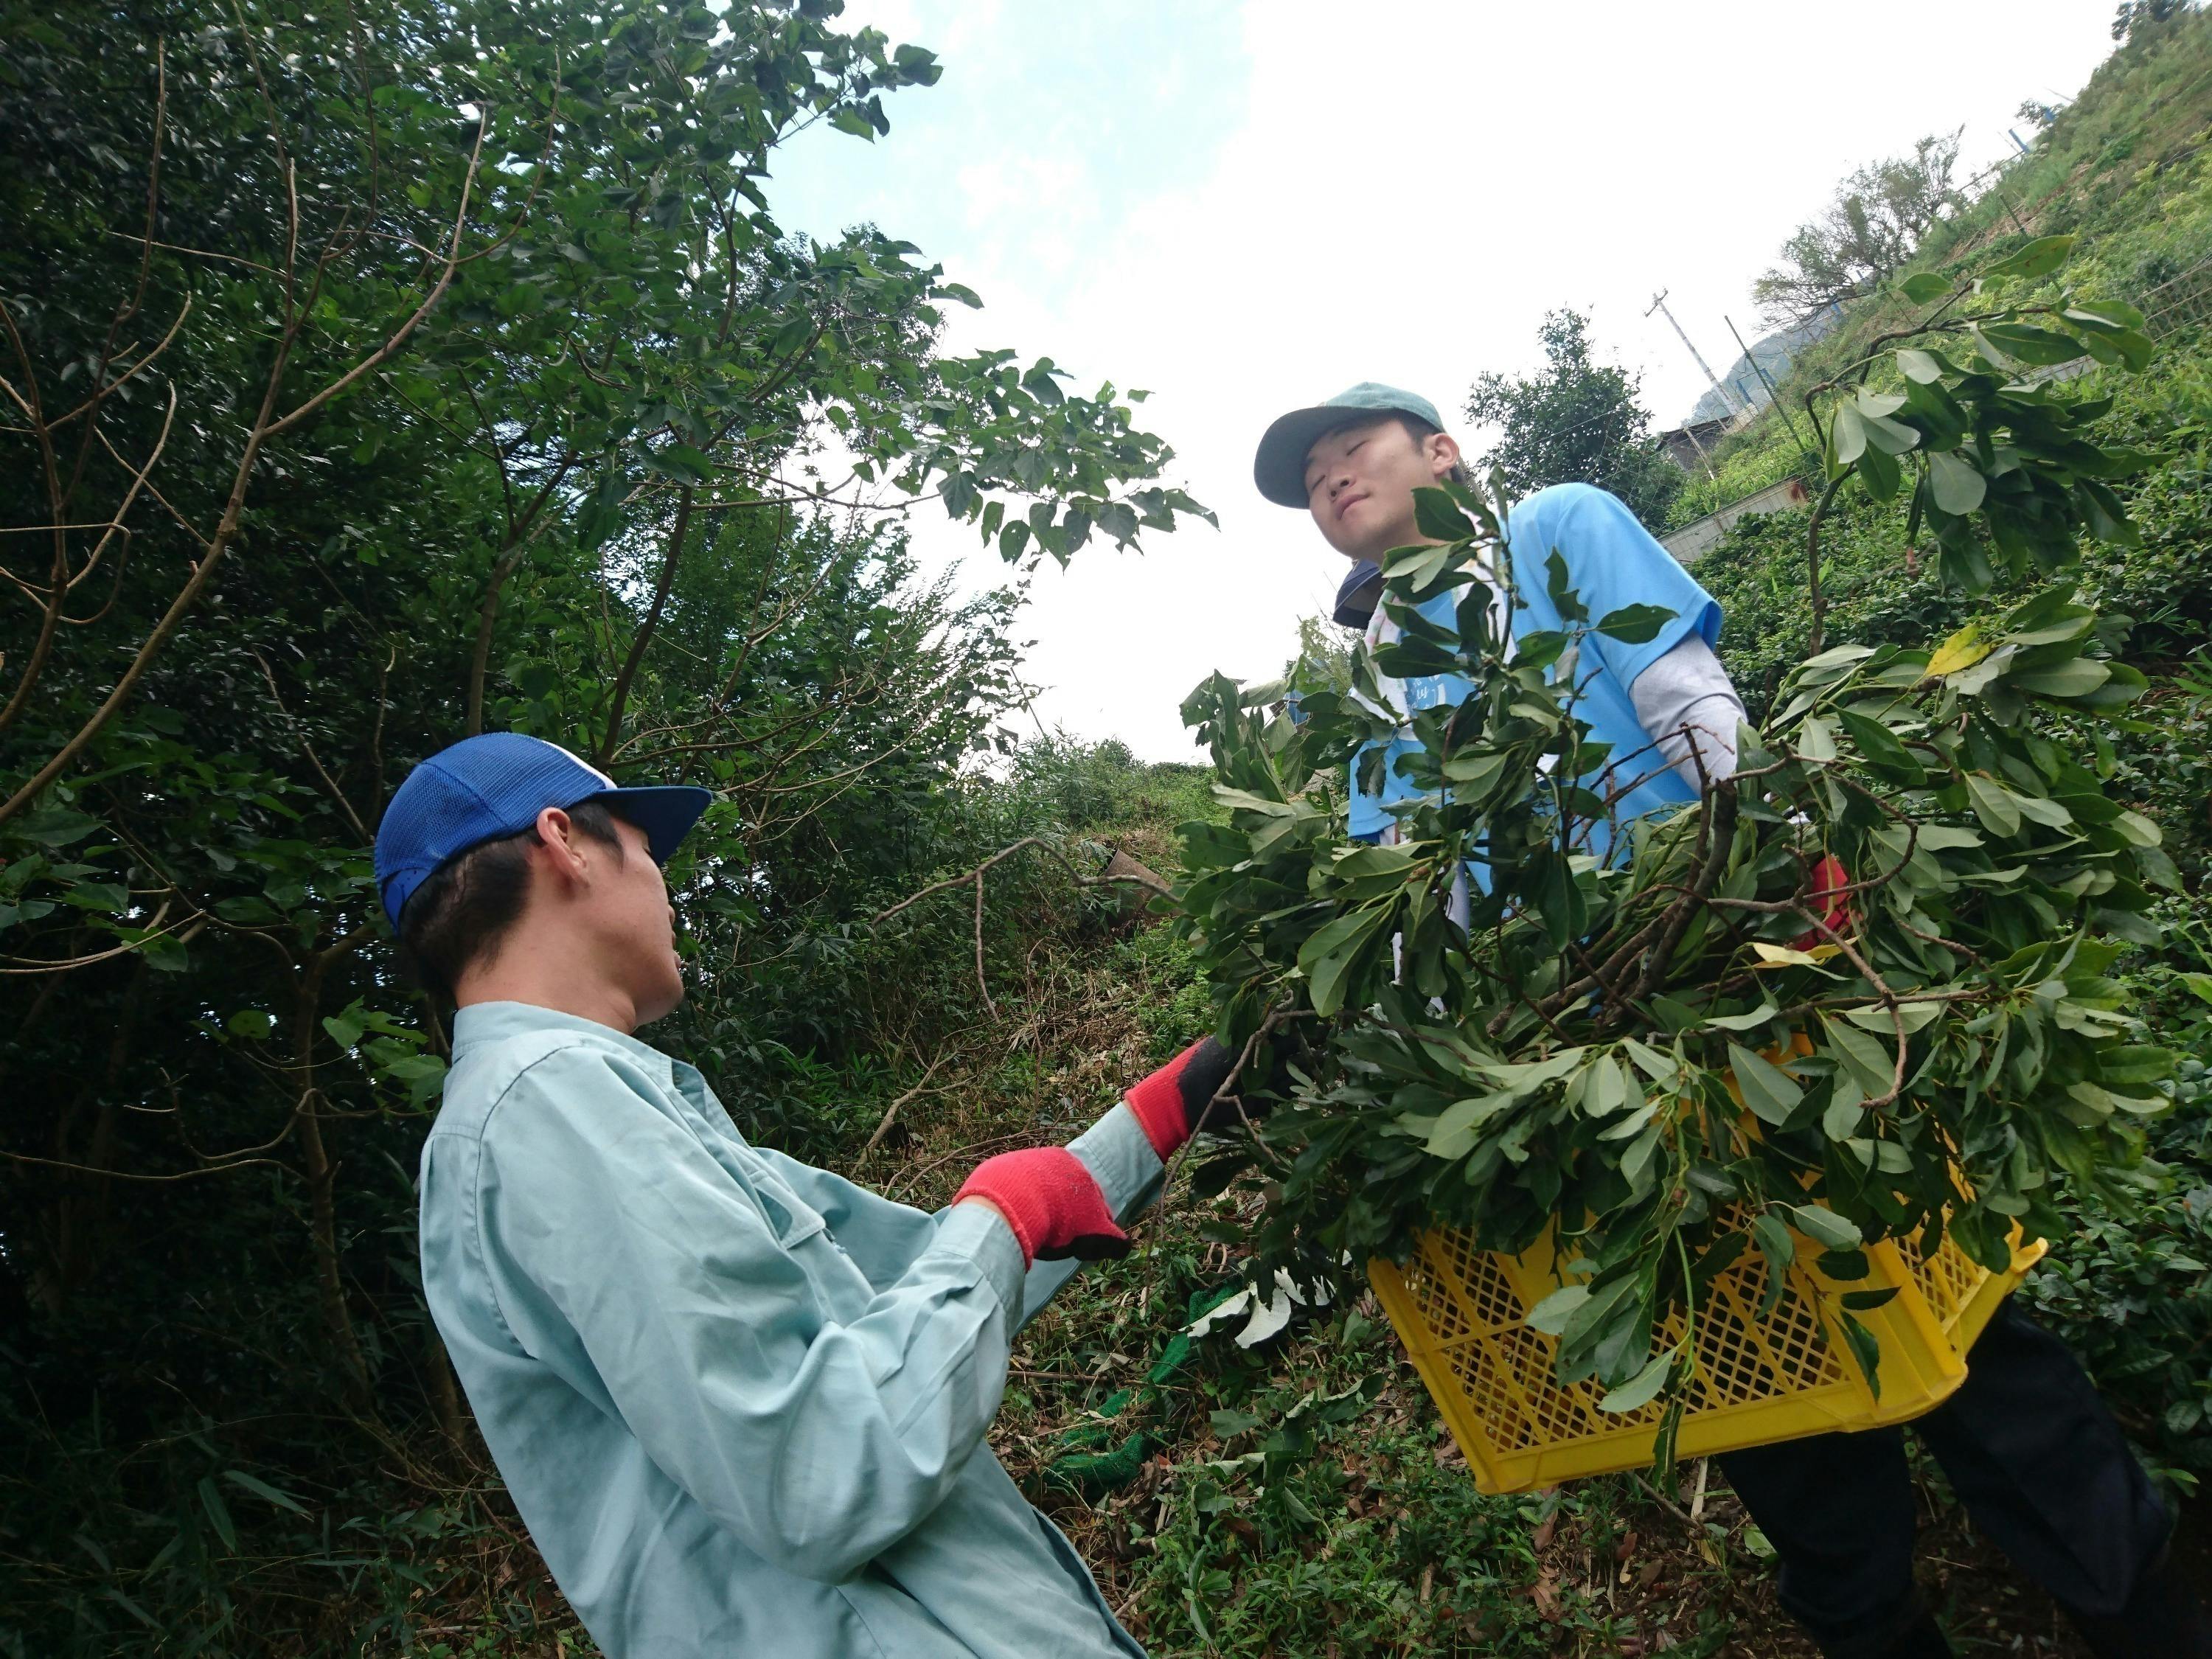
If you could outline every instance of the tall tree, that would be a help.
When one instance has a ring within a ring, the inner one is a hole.
[[[1170,456],[1111,387],[1078,391],[1049,360],[940,349],[946,309],[977,301],[906,245],[867,227],[825,244],[787,234],[766,211],[763,183],[778,143],[817,122],[872,141],[888,131],[882,95],[937,78],[930,53],[837,24],[830,1],[359,0],[118,1],[93,8],[0,0],[0,1326],[9,1332],[0,1432],[55,1478],[0,1482],[0,1651],[107,1653],[143,1625],[196,1651],[239,1651],[253,1574],[284,1608],[313,1608],[328,1591],[270,1490],[337,1492],[393,1471],[426,1490],[465,1478],[465,1421],[412,1278],[412,1170],[444,1061],[439,1014],[395,980],[369,851],[384,800],[415,758],[494,726],[552,737],[617,775],[702,781],[721,797],[670,878],[697,961],[693,1049],[746,1100],[793,1049],[832,1043],[851,998],[796,978],[860,947],[840,927],[937,861],[960,824],[950,783],[1017,696],[1007,594],[963,601],[917,578],[898,525],[916,507],[950,514],[1017,565],[1171,527],[1196,506],[1160,478]],[[289,1624],[259,1632],[272,1649],[320,1650]]]
[[[2125,44],[2147,37],[2156,28],[2195,9],[2194,0],[2124,0],[2117,8],[2111,31],[2112,40]]]
[[[1800,227],[1783,246],[1780,262],[1754,280],[1752,296],[1769,321],[1783,327],[1872,291],[1909,259],[1929,229],[1958,207],[1959,198],[1953,179],[1962,128],[1947,135],[1932,135],[1917,141],[1911,156],[1890,159],[1861,167],[1840,183],[1831,203],[1818,217]]]
[[[1518,378],[1486,371],[1474,382],[1464,410],[1470,421],[1499,429],[1501,436],[1483,459],[1485,467],[1501,470],[1513,495],[1567,481],[1592,483],[1620,496],[1648,526],[1657,526],[1684,477],[1661,452],[1649,432],[1650,416],[1639,401],[1640,377],[1619,365],[1599,362],[1593,355],[1587,316],[1566,307],[1547,314],[1538,332],[1546,364],[1533,374]]]

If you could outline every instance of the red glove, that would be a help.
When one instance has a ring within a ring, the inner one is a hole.
[[[1852,920],[1847,900],[1851,879],[1840,860],[1832,855],[1824,856],[1813,869],[1810,903],[1821,908],[1821,922],[1834,933],[1840,934],[1848,930]],[[1807,931],[1794,942],[1795,948],[1804,950],[1823,943],[1833,943],[1829,935],[1817,927]]]
[[[1124,1097],[1159,1158],[1165,1163],[1199,1127],[1213,1127],[1206,1121],[1208,1109],[1236,1060],[1233,1054],[1210,1036],[1191,1046],[1164,1067],[1145,1078],[1127,1091]]]
[[[1127,1255],[1130,1241],[1111,1215],[1097,1182],[1083,1163],[1064,1146],[1021,1150],[996,1155],[977,1166],[954,1199],[981,1198],[994,1205],[1007,1222],[1023,1251],[1026,1265],[1036,1260],[1095,1260]]]

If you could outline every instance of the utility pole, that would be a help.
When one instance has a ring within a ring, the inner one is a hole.
[[[1721,401],[1724,410],[1731,413],[1740,412],[1738,402],[1732,398],[1664,303],[1668,291],[1663,289],[1656,295],[1650,308],[1645,313],[1648,318],[1654,311],[1664,315]]]
[[[1768,392],[1771,406],[1780,414],[1796,441],[1807,454],[1813,453],[1806,445],[1789,410],[1779,397],[1778,389],[1749,347],[1745,344],[1732,319],[1725,316],[1723,319],[1754,373]]]

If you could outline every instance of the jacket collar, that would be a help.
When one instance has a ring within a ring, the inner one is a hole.
[[[568,1031],[580,1034],[662,1067],[670,1065],[669,1056],[637,1038],[587,1018],[532,1004],[513,1001],[492,1001],[471,1005],[457,1010],[454,1018],[453,1047],[456,1059],[471,1048],[516,1036],[549,1031]]]

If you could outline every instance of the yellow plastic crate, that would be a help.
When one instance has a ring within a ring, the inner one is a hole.
[[[1763,1255],[1750,1249],[1709,1285],[1697,1309],[1698,1377],[1678,1433],[1678,1456],[1698,1456],[1833,1431],[1851,1431],[1905,1421],[1934,1408],[1965,1380],[1966,1354],[2002,1300],[2045,1252],[2042,1242],[2021,1248],[2016,1232],[2010,1270],[1991,1274],[1947,1240],[1934,1257],[1923,1260],[1913,1240],[1892,1240],[1869,1246],[1869,1277],[1839,1285],[1808,1265],[1821,1248],[1802,1237],[1780,1303],[1765,1320],[1756,1315],[1766,1270]],[[1464,1231],[1427,1233],[1404,1268],[1377,1259],[1369,1267],[1370,1283],[1484,1492],[1512,1492],[1650,1464],[1662,1412],[1656,1403],[1622,1414],[1599,1411],[1600,1385],[1559,1386],[1553,1368],[1558,1340],[1528,1328],[1527,1312],[1569,1279],[1555,1274],[1548,1237],[1517,1258],[1476,1249]],[[1855,1316],[1880,1341],[1878,1400],[1834,1324],[1843,1293],[1897,1285],[1899,1292],[1883,1306]],[[1679,1311],[1655,1337],[1655,1348],[1680,1340]]]

